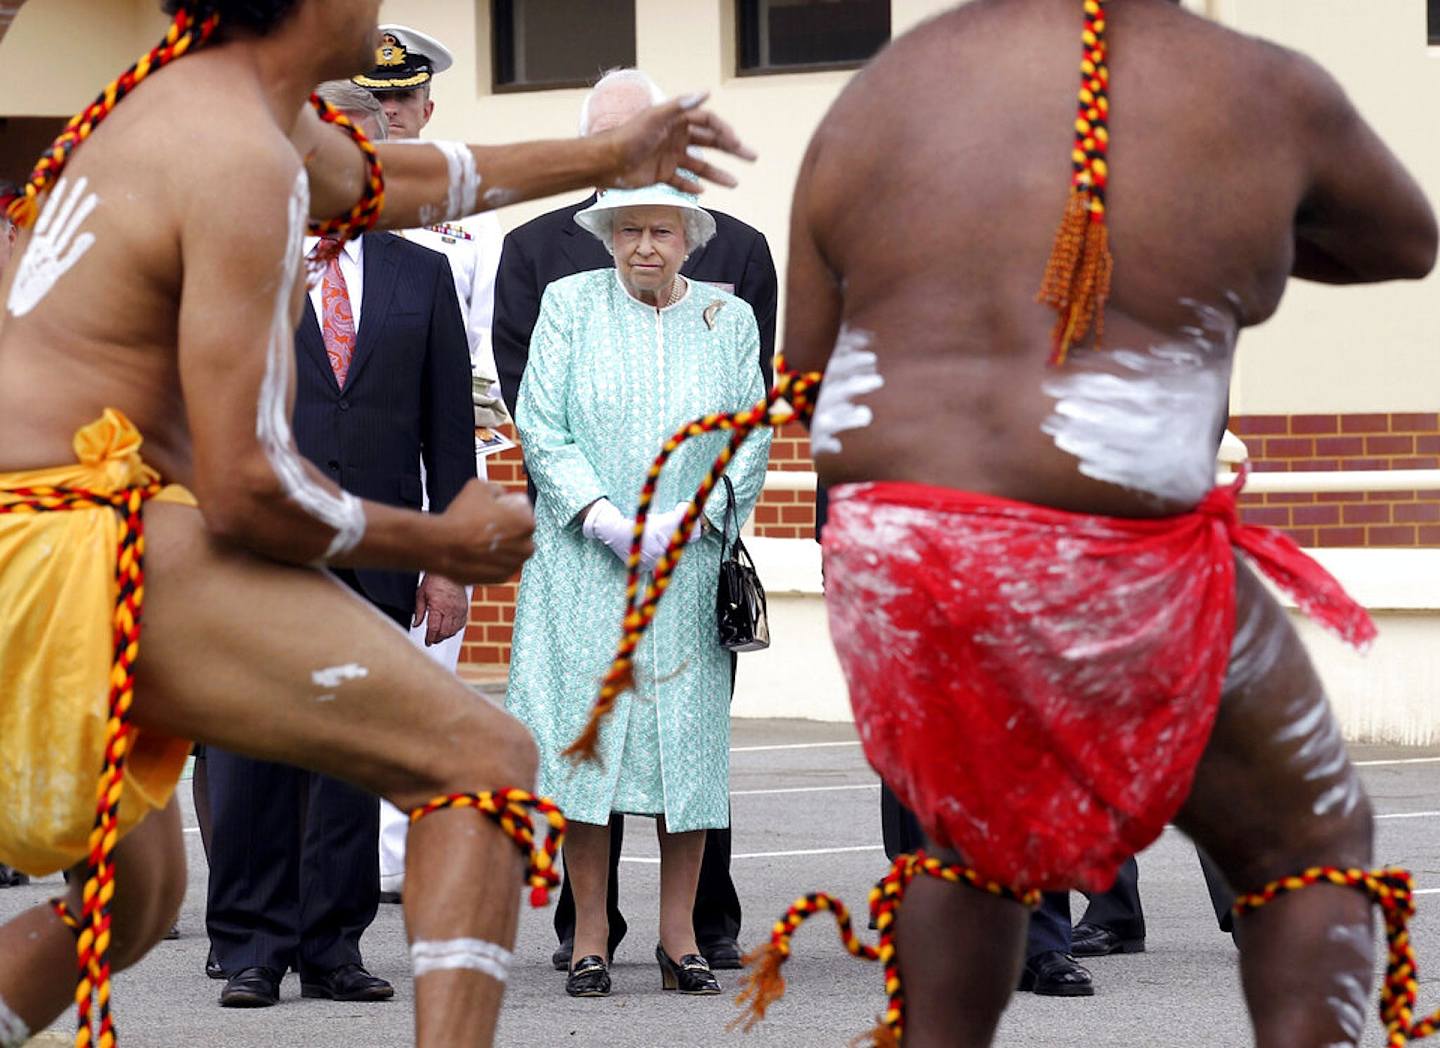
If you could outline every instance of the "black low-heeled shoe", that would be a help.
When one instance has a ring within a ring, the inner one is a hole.
[[[662,977],[662,990],[673,990],[690,995],[715,995],[721,993],[721,988],[708,963],[701,954],[688,954],[681,957],[678,963],[670,959],[662,944],[657,944],[656,957]]]
[[[580,959],[570,971],[566,983],[566,993],[573,997],[608,997],[611,992],[611,981],[607,964],[599,955],[590,955]]]

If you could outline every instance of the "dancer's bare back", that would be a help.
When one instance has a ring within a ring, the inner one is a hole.
[[[1225,406],[1235,334],[1273,314],[1289,275],[1342,283],[1424,276],[1435,260],[1435,221],[1419,189],[1324,72],[1296,54],[1210,24],[1163,0],[1113,0],[1107,5],[1112,83],[1110,225],[1116,267],[1101,353],[1081,346],[1061,371],[1046,368],[1055,314],[1035,300],[1067,192],[1080,57],[1081,4],[1076,0],[974,0],[899,40],[853,81],[818,129],[804,164],[793,210],[785,356],[793,370],[823,369],[832,352],[845,355],[856,396],[823,402],[813,429],[823,481],[902,479],[986,492],[1079,510],[1149,516],[1192,505],[1208,486]]]

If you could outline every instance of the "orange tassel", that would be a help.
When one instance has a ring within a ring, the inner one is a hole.
[[[851,1043],[851,1048],[900,1048],[900,1042],[894,1030],[882,1020],[877,1022],[876,1026],[865,1034],[854,1039]]]
[[[1095,210],[1086,193],[1078,189],[1072,189],[1063,220],[1058,230],[1037,301],[1054,308],[1059,315],[1052,333],[1051,365],[1059,366],[1065,362],[1070,349],[1093,331],[1097,345],[1103,333],[1104,309],[1110,293],[1113,262],[1103,210]]]
[[[769,1007],[784,995],[786,984],[781,969],[789,953],[773,942],[762,945],[745,956],[743,962],[750,971],[744,978],[735,1002],[743,1008],[742,1013],[726,1025],[728,1032],[738,1028],[747,1033],[763,1019]]]

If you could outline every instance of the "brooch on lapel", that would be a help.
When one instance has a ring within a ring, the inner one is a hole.
[[[706,307],[703,313],[703,317],[708,329],[714,330],[716,325],[716,317],[725,304],[724,300],[716,300]]]

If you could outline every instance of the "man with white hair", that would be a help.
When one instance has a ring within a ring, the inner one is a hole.
[[[552,281],[580,272],[614,266],[601,243],[575,223],[574,216],[597,201],[593,194],[587,199],[542,215],[506,235],[496,280],[494,341],[496,362],[505,403],[513,415],[543,292]],[[743,298],[754,310],[760,333],[760,365],[768,381],[774,349],[778,289],[775,269],[764,234],[737,219],[707,206],[717,225],[716,236],[683,263],[680,273],[693,280],[714,284]],[[708,831],[694,914],[697,943],[712,968],[740,968],[737,940],[741,918],[740,904],[729,871],[731,834],[729,829]],[[579,131],[583,137],[611,130],[665,97],[653,80],[639,69],[615,69],[604,74],[582,102]],[[625,934],[626,923],[618,908],[618,866],[623,836],[623,816],[612,817],[608,901],[611,954]],[[560,945],[552,959],[558,971],[569,968],[575,923],[573,898],[567,881],[556,910],[555,923]]]

